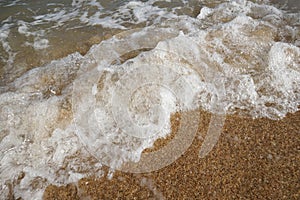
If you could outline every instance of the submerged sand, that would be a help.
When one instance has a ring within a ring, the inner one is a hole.
[[[126,173],[117,171],[110,181],[106,176],[102,178],[91,177],[82,179],[77,183],[59,187],[52,185],[48,186],[44,194],[44,199],[50,200],[51,199],[110,199],[300,199],[300,136],[300,112],[289,114],[284,119],[276,121],[267,119],[253,119],[232,115],[227,117],[221,136],[217,144],[207,157],[201,159],[197,156],[209,124],[210,114],[205,112],[201,112],[201,122],[197,135],[189,149],[174,163],[160,170],[151,173],[137,174]],[[175,121],[173,125],[178,125]],[[173,127],[173,131],[177,129]]]

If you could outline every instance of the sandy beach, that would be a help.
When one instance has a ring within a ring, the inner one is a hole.
[[[93,177],[81,179],[78,183],[70,184],[66,186],[59,187],[52,185],[47,188],[44,194],[44,200],[57,199],[175,199],[299,199],[300,195],[300,184],[299,180],[300,174],[300,156],[299,152],[300,144],[300,112],[290,114],[282,120],[275,121],[267,119],[258,119],[242,118],[238,116],[227,116],[225,124],[223,128],[222,134],[217,144],[209,155],[202,159],[198,157],[199,150],[201,146],[203,136],[205,136],[209,122],[210,114],[201,111],[201,124],[196,138],[188,150],[174,163],[160,170],[151,173],[139,174],[134,174],[119,172],[115,172],[113,177],[110,181],[107,177],[99,178]]]
[[[73,0],[52,1],[13,0],[0,2],[0,199],[15,200],[50,200],[147,199],[169,200],[180,199],[279,199],[300,200],[300,27],[299,0],[282,1],[216,0],[137,1],[133,0],[116,1],[100,0],[83,1]]]

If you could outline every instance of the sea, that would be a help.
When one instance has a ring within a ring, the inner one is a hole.
[[[102,166],[109,166],[112,172],[126,162],[139,162],[144,150],[152,147],[157,139],[167,137],[171,132],[170,120],[174,113],[186,113],[200,109],[211,113],[222,121],[226,115],[233,114],[251,118],[267,118],[278,121],[290,113],[298,112],[300,106],[300,2],[296,0],[231,0],[143,0],[139,1],[127,0],[44,0],[40,1],[28,0],[0,0],[0,199],[18,198],[27,199],[41,199],[45,189],[49,184],[60,185],[76,182],[82,178],[90,176],[103,177]],[[187,121],[193,121],[194,117],[186,116]],[[184,126],[187,133],[190,126]]]

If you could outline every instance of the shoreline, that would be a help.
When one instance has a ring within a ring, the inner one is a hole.
[[[171,2],[152,1],[134,2],[128,1],[116,2],[104,1],[51,3],[47,4],[21,0],[12,3],[6,2],[0,3],[3,7],[0,40],[0,105],[1,186],[0,199],[236,199],[300,199],[300,117],[299,94],[300,72],[298,68],[300,53],[299,7],[294,0],[279,4],[279,0],[263,1],[193,1]],[[104,167],[105,163],[115,168],[123,160],[140,159],[138,163],[124,163],[120,172]],[[219,107],[236,115],[214,115],[197,109],[203,109],[213,113],[219,113]],[[154,136],[144,141],[134,137],[148,137],[145,133]],[[140,171],[157,170],[150,173],[124,173]],[[296,110],[280,121],[276,119]],[[251,116],[272,118],[252,119]]]
[[[299,181],[300,173],[300,159],[299,150],[300,140],[299,136],[300,130],[300,111],[292,114],[288,114],[284,119],[276,121],[264,118],[258,119],[252,119],[233,115],[227,116],[225,124],[218,142],[211,152],[205,158],[200,159],[198,155],[202,140],[197,138],[204,138],[209,122],[210,114],[205,112],[201,112],[201,124],[192,145],[189,148],[180,158],[170,165],[155,172],[140,174],[133,174],[116,171],[110,181],[106,176],[100,178],[93,177],[81,179],[78,183],[60,187],[52,185],[48,186],[44,193],[44,199],[115,199],[119,198],[128,199],[189,199],[193,198],[204,199],[232,199],[236,198],[249,199],[263,199],[267,198],[274,199],[299,199],[300,195],[299,191],[300,185]]]

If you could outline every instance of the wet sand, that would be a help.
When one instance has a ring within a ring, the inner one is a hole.
[[[267,119],[258,119],[242,118],[238,116],[227,116],[220,139],[209,155],[202,159],[198,157],[199,150],[202,142],[201,138],[205,137],[211,115],[205,112],[201,112],[201,123],[197,135],[189,149],[174,163],[160,170],[151,173],[135,174],[116,172],[111,180],[105,177],[101,178],[91,177],[82,179],[77,183],[59,187],[52,185],[47,188],[44,194],[44,199],[50,200],[51,199],[121,199],[300,199],[300,112],[290,114],[282,120],[275,121]],[[174,126],[172,130],[177,130]]]

